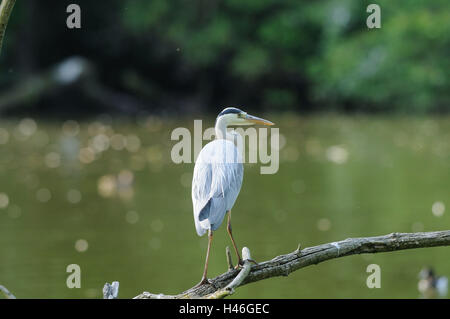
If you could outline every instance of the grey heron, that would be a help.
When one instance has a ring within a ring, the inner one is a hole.
[[[270,121],[250,115],[236,107],[227,107],[217,117],[215,125],[215,139],[203,147],[198,156],[195,164],[192,183],[192,196],[194,217],[197,234],[201,236],[208,232],[208,245],[203,275],[199,285],[208,283],[207,277],[208,263],[213,235],[213,231],[218,229],[227,213],[227,231],[231,240],[238,259],[237,267],[243,263],[232,234],[231,221],[231,210],[239,194],[243,178],[243,161],[238,146],[242,138],[239,134],[233,131],[227,133],[227,127],[257,124],[266,125],[274,125]]]

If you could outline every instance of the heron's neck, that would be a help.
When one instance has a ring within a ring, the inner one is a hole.
[[[216,138],[217,139],[225,139],[232,142],[237,146],[241,145],[242,143],[242,138],[239,133],[231,132],[231,133],[227,131],[227,127],[228,123],[224,120],[219,118],[216,122],[215,128]]]
[[[227,128],[228,124],[226,120],[224,118],[220,117],[216,120],[215,128],[216,138],[217,139],[226,139],[228,134],[227,132]]]

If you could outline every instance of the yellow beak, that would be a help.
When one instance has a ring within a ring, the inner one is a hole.
[[[268,125],[269,126],[274,125],[274,123],[270,121],[254,116],[250,115],[247,114],[245,119],[250,122],[256,124],[264,125]]]

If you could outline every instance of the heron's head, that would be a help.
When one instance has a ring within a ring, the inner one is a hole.
[[[262,125],[274,125],[274,123],[264,119],[251,115],[250,115],[243,111],[235,107],[229,107],[222,110],[217,117],[217,121],[222,120],[220,121],[224,121],[228,125],[240,126],[247,125],[259,124]]]

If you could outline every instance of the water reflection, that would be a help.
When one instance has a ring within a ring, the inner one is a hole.
[[[30,118],[0,121],[0,281],[20,297],[93,298],[101,296],[101,288],[106,281],[120,280],[122,297],[131,297],[145,289],[170,293],[184,290],[196,283],[204,260],[205,238],[198,238],[193,225],[190,192],[193,165],[174,165],[170,160],[170,132],[175,127],[192,125],[192,121],[169,121],[153,116],[141,116],[135,123],[104,116],[92,121],[47,122]],[[261,177],[258,164],[246,165],[244,183],[233,213],[235,235],[239,245],[249,246],[256,260],[261,261],[294,250],[300,241],[302,247],[340,240],[353,236],[371,236],[392,232],[427,231],[450,228],[450,216],[446,212],[450,182],[444,175],[450,168],[450,118],[394,119],[331,116],[299,118],[293,115],[273,119],[280,127],[280,169],[277,174]],[[327,263],[290,275],[288,283],[276,279],[245,287],[235,297],[387,297],[417,297],[416,287],[411,286],[424,263],[434,264],[443,274],[450,269],[450,260],[440,247],[397,254],[362,255]],[[216,275],[226,270],[224,247],[230,244],[223,227],[217,233],[211,257],[211,274]],[[364,283],[365,269],[368,263],[382,264],[385,284],[379,291],[368,290]],[[65,287],[66,266],[72,263],[81,264],[84,288],[71,290]],[[174,267],[181,263],[184,270],[181,275]],[[337,283],[346,282],[344,291]]]

